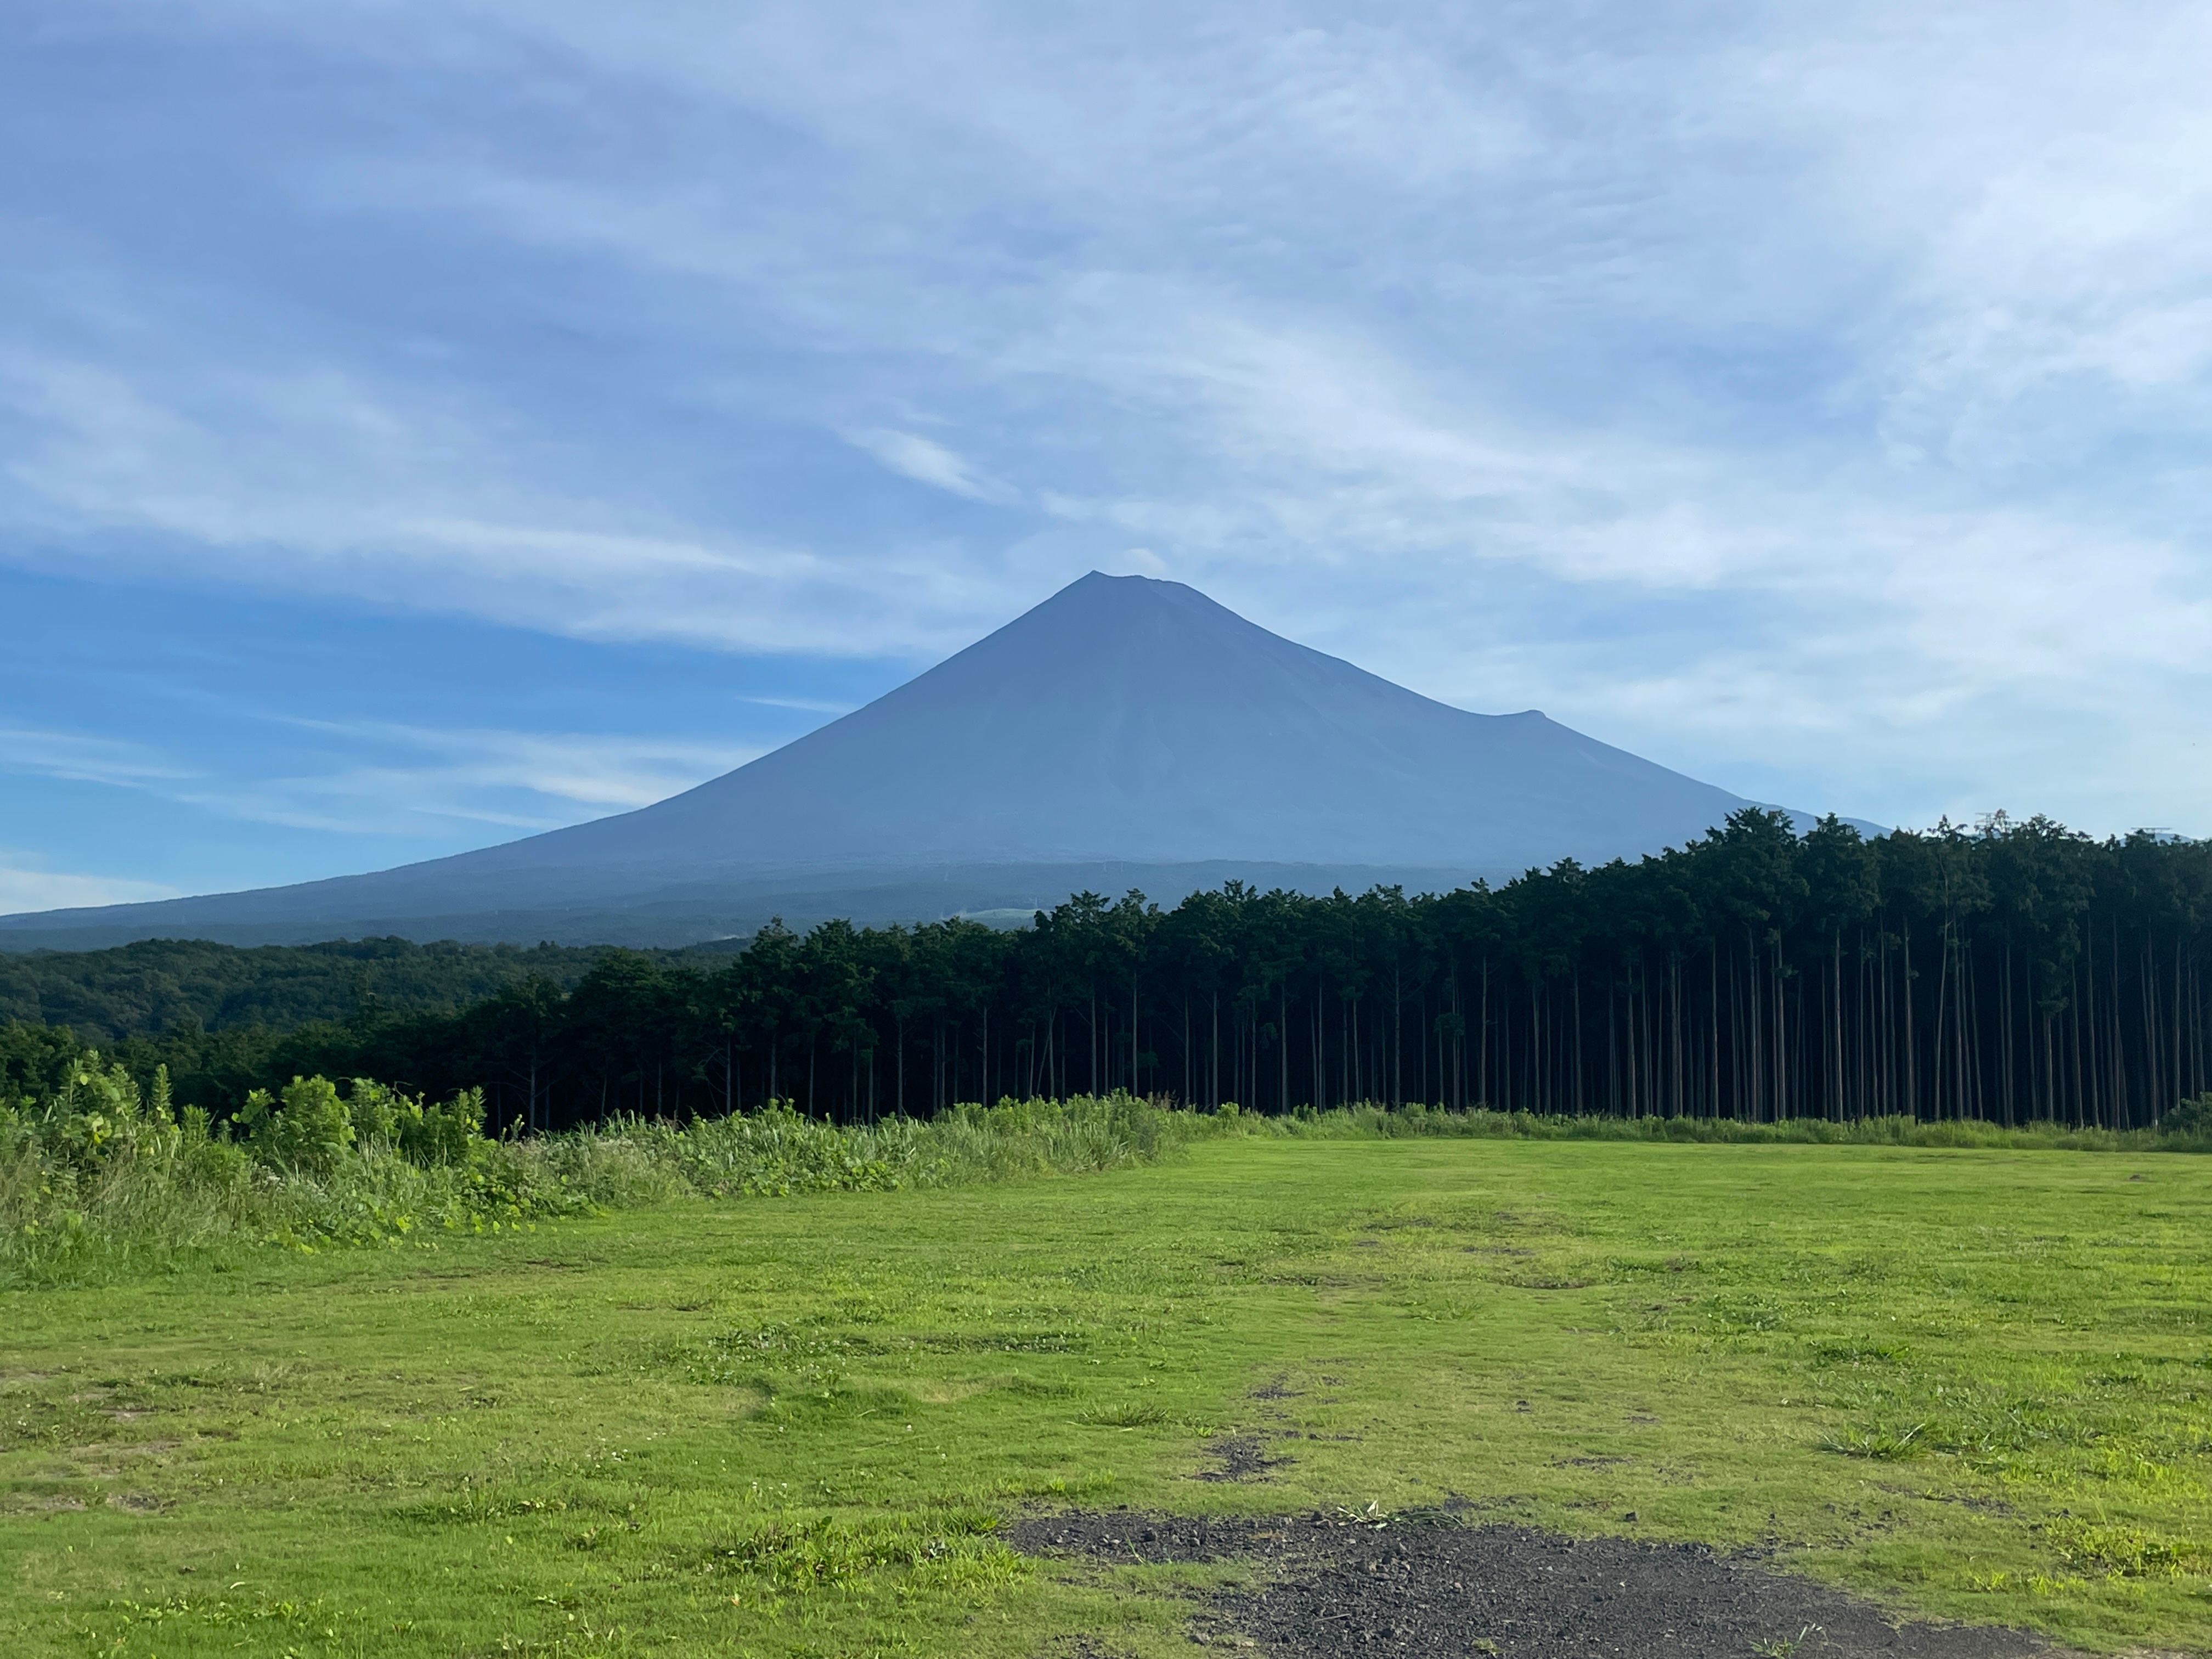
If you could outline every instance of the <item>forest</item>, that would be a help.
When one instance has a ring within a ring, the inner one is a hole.
[[[106,1044],[123,1038],[196,1029],[289,1030],[304,1024],[453,1011],[533,977],[568,990],[605,954],[606,947],[417,943],[395,936],[305,945],[240,946],[198,939],[150,939],[100,951],[0,953],[0,1019],[70,1027],[87,1042]],[[653,954],[655,960],[720,963],[730,954],[726,947],[707,945]]]
[[[1901,1116],[2136,1129],[2207,1091],[2207,924],[2212,846],[2146,834],[2097,841],[2040,817],[1868,837],[1832,817],[1799,836],[1783,814],[1747,808],[1707,837],[1637,862],[1534,870],[1511,883],[1411,897],[1393,888],[1315,896],[1231,884],[1164,910],[1140,895],[1078,894],[1015,932],[958,921],[867,930],[834,921],[800,935],[771,924],[739,951],[507,953],[495,989],[454,1005],[396,1010],[356,996],[343,1018],[209,1029],[197,1019],[109,1045],[134,1073],[167,1065],[178,1097],[221,1115],[296,1074],[360,1075],[430,1095],[482,1086],[496,1126],[548,1130],[623,1113],[682,1119],[783,1102],[839,1123],[932,1115],[957,1102],[1127,1092],[1273,1113],[1364,1102],[1583,1115],[1699,1116],[1750,1121]],[[81,1045],[70,1028],[20,1018],[0,1029],[0,1093],[40,1092]]]

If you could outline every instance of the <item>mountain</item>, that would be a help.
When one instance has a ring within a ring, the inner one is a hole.
[[[777,912],[796,923],[844,914],[860,921],[908,920],[1048,905],[1075,889],[1142,887],[1164,902],[1231,877],[1315,890],[1389,881],[1436,890],[1571,857],[1590,863],[1653,851],[1701,834],[1748,802],[1528,712],[1493,717],[1454,708],[1260,628],[1182,583],[1091,574],[977,643],[872,702],[735,771],[641,810],[453,857],[360,876],[232,894],[0,918],[0,948],[82,946],[161,935],[283,943],[366,933],[487,939],[670,943],[748,930]]]

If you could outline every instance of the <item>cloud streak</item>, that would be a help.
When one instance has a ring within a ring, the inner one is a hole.
[[[0,726],[0,770],[73,781],[138,787],[170,786],[193,777],[190,765],[149,744],[86,732],[19,725]]]
[[[240,805],[239,809],[270,822],[308,828],[439,834],[459,819],[498,830],[532,833],[646,805],[744,764],[762,752],[758,748],[649,737],[415,727],[380,722],[331,723],[301,722],[355,755],[379,750],[391,757],[381,763],[356,763],[304,775],[264,780]]]
[[[763,752],[758,746],[640,735],[414,726],[392,722],[278,717],[313,744],[291,769],[249,776],[216,772],[150,745],[33,727],[0,728],[0,771],[123,788],[242,820],[352,835],[446,836],[457,823],[523,835],[648,805],[739,766]]]

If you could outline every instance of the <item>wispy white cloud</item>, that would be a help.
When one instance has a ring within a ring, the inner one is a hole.
[[[131,787],[172,787],[194,777],[194,769],[181,759],[143,743],[82,732],[18,725],[0,725],[0,771]]]
[[[301,721],[296,723],[339,741],[344,753],[380,752],[392,757],[382,763],[346,763],[325,771],[258,780],[236,808],[254,817],[296,827],[394,833],[449,832],[455,820],[526,834],[649,805],[743,764],[763,751],[755,747],[639,736],[416,727],[388,723]]]
[[[854,705],[817,698],[756,695],[741,697],[740,701],[757,706],[787,709],[837,716],[851,712]]]
[[[36,727],[0,726],[0,770],[108,785],[202,809],[219,817],[356,836],[451,836],[458,824],[528,833],[647,805],[758,757],[760,746],[647,735],[412,726],[391,722],[278,716],[276,720],[308,740],[287,748],[291,765],[251,772],[195,766],[153,745]]]
[[[885,427],[848,433],[849,441],[896,473],[961,496],[981,501],[1005,502],[1016,499],[1006,486],[981,473],[970,462],[928,438]]]

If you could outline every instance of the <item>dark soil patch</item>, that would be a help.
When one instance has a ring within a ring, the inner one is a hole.
[[[1805,1659],[2057,1659],[2062,1651],[2025,1632],[1985,1626],[1893,1623],[1873,1606],[1826,1588],[1697,1547],[1609,1538],[1580,1540],[1510,1527],[1379,1525],[1317,1516],[1261,1520],[1079,1511],[1023,1520],[1009,1530],[1017,1548],[1116,1564],[1248,1560],[1263,1570],[1259,1587],[1214,1595],[1193,1633],[1212,1641],[1253,1640],[1277,1659],[1336,1659],[1351,1653],[1442,1659],[1492,1654],[1510,1659],[1745,1659],[1761,1654]]]
[[[1229,1435],[1206,1443],[1203,1449],[1217,1463],[1215,1468],[1197,1472],[1192,1478],[1201,1481],[1223,1482],[1263,1480],[1270,1469],[1291,1460],[1266,1455],[1264,1442],[1255,1435]]]

